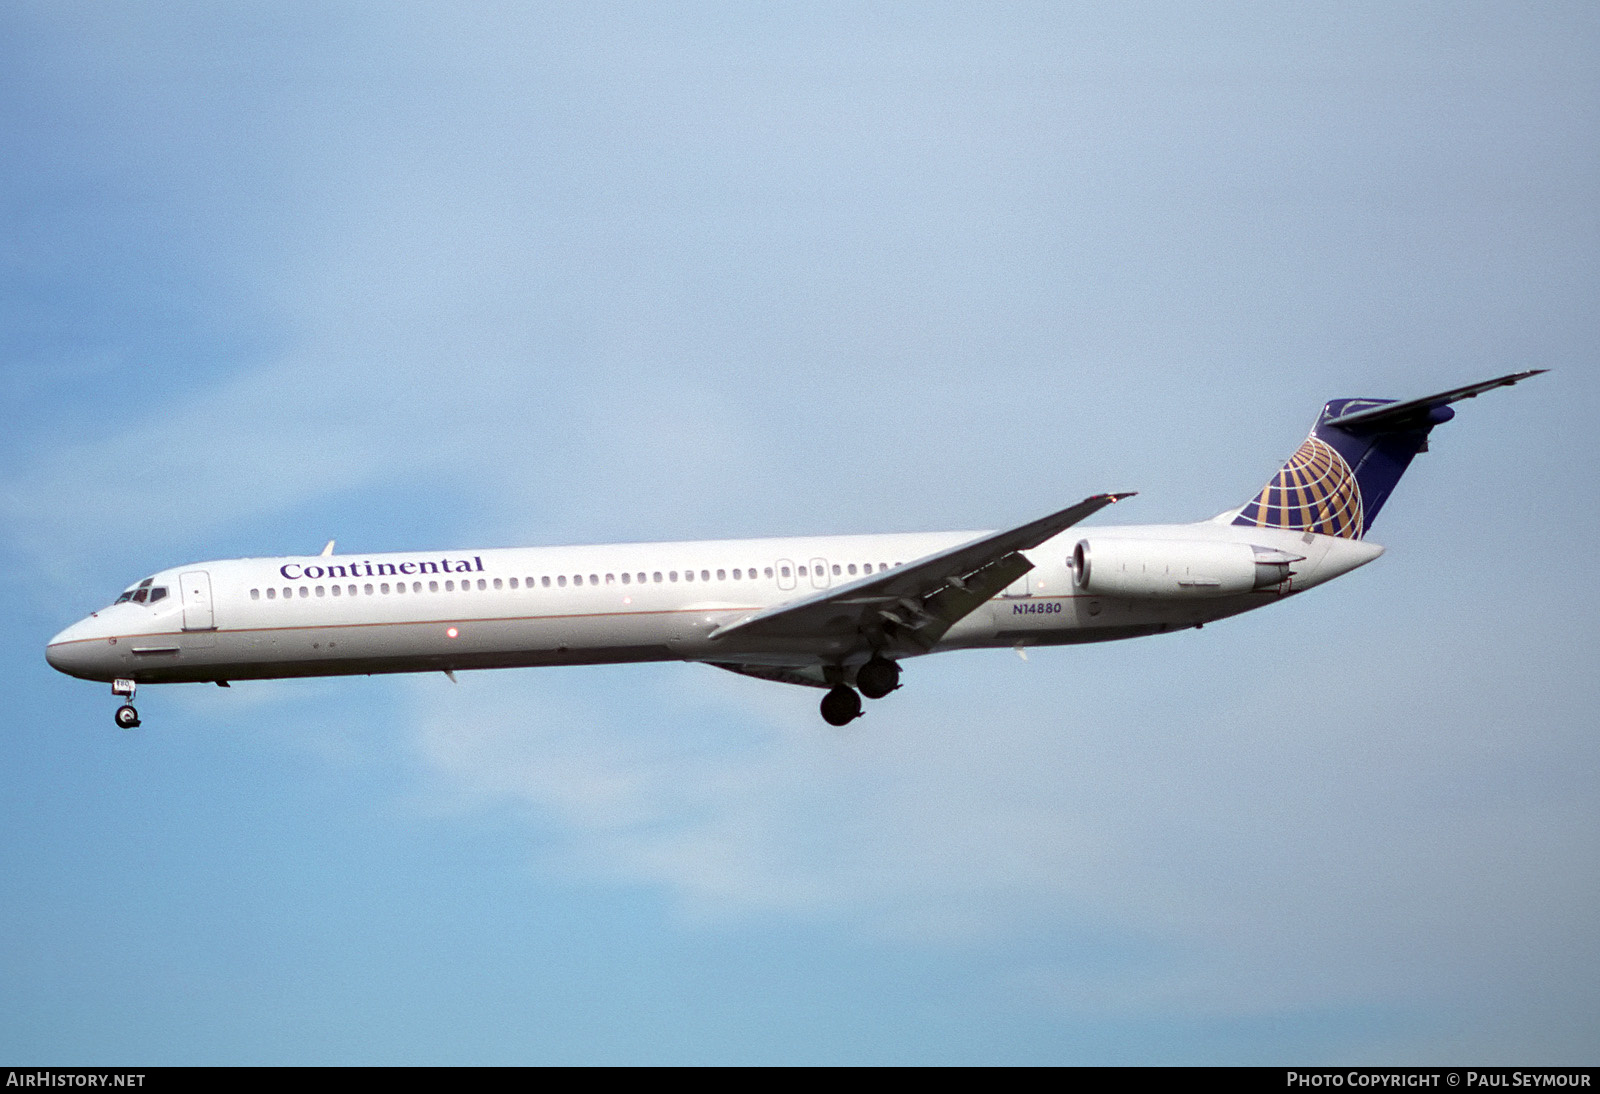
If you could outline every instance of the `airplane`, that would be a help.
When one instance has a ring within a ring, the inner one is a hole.
[[[1375,560],[1385,550],[1363,537],[1432,429],[1454,417],[1454,403],[1547,371],[1520,372],[1414,400],[1336,399],[1325,404],[1306,440],[1253,499],[1199,523],[1073,528],[1130,493],[1104,493],[1006,531],[861,535],[338,555],[331,540],[319,555],[209,561],[163,570],[132,585],[111,604],[61,631],[46,646],[49,665],[76,678],[112,683],[116,725],[129,730],[141,724],[133,701],[137,685],[362,674],[478,669],[677,660],[698,662],[756,678],[823,689],[821,716],[835,727],[861,716],[864,699],[879,700],[901,687],[901,661],[930,653],[981,647],[1031,647],[1125,639],[1199,626],[1289,598]]]

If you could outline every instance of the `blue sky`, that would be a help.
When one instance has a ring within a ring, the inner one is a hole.
[[[1600,16],[1590,4],[1189,5],[244,5],[12,4],[0,18],[1,546],[11,623],[0,642],[15,696],[0,777],[0,1059],[18,1063],[394,1062],[1592,1062],[1600,1034],[1600,832],[1594,477],[1600,226]],[[1375,524],[1383,560],[1287,605],[1192,633],[1092,648],[951,655],[912,663],[903,689],[842,733],[820,724],[813,694],[680,664],[144,689],[140,731],[114,729],[110,691],[50,671],[44,640],[150,571],[199,559],[315,551],[331,536],[350,551],[1005,526],[1103,490],[1138,489],[1119,521],[1199,520],[1247,499],[1295,447],[1328,397],[1410,397],[1530,366],[1552,375],[1463,405]]]

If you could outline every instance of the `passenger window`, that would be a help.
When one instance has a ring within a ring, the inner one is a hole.
[[[493,579],[493,585],[494,589],[498,590],[502,588],[502,582],[500,578]],[[512,579],[514,583],[515,579]]]
[[[342,587],[335,585],[330,588],[333,596],[342,596]]]
[[[565,575],[559,575],[557,578],[557,584],[561,587],[566,587],[567,583],[567,579]]]
[[[438,583],[435,579],[428,583],[428,591],[431,593],[438,593]]]
[[[847,568],[848,575],[855,575],[857,572],[857,566],[854,564],[849,564]]]
[[[292,588],[287,587],[283,589],[282,594],[284,599],[292,598],[294,592]]]
[[[780,572],[782,577],[786,578],[790,576],[790,568],[786,566],[781,568]]]
[[[310,594],[309,587],[304,586],[300,586],[298,590],[300,598],[308,598]]]
[[[670,582],[677,582],[678,578],[678,571],[670,571],[668,576]]]
[[[764,570],[765,577],[769,579],[773,577],[773,571],[772,567],[766,567]]]
[[[364,587],[364,591],[365,595],[373,595],[373,586],[370,584],[366,584]]]
[[[519,587],[517,578],[509,578],[509,589],[515,590]],[[498,578],[496,586],[498,589]]]
[[[653,581],[660,584],[663,580],[663,575],[660,571],[653,572]]]
[[[630,584],[631,579],[631,575],[625,571],[621,576],[621,580],[623,584]]]
[[[835,576],[839,576],[841,573],[841,568],[840,564],[832,564],[832,574]]]
[[[270,600],[275,599],[276,595],[276,592],[275,588],[268,588],[266,591],[266,598]]]
[[[717,581],[726,581],[726,571],[722,569],[717,569]]]
[[[541,578],[541,583],[544,587],[548,588],[551,584],[551,580],[549,576],[545,576]]]
[[[606,573],[606,584],[610,585],[615,583],[615,575],[612,573]]]
[[[319,585],[315,587],[315,592],[317,597],[323,597],[325,594],[325,590],[323,586]]]
[[[737,568],[732,571],[732,578],[735,580],[741,580],[741,570]]]
[[[390,594],[390,587],[388,583],[381,583],[380,588],[381,594],[386,595]],[[403,586],[399,586],[396,588],[403,588]]]
[[[453,580],[446,580],[445,585],[445,591],[450,592],[454,591],[454,584]]]
[[[593,586],[598,586],[599,583],[598,574],[589,574],[589,583]]]
[[[479,591],[485,591],[487,587],[486,580],[481,578],[477,580],[477,587]],[[500,583],[497,578],[494,585],[498,588]]]
[[[693,582],[695,579],[695,575],[693,571],[685,571],[684,576],[684,580],[687,582]]]
[[[250,590],[250,598],[253,600],[260,600],[260,590],[254,588]]]

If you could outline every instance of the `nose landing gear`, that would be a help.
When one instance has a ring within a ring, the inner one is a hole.
[[[126,730],[137,728],[141,723],[136,709],[131,703],[136,691],[136,682],[130,679],[118,679],[113,681],[112,690],[114,695],[127,698],[129,702],[123,704],[115,712],[114,719],[118,727]]]

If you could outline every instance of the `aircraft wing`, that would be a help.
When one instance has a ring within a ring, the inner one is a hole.
[[[1101,509],[1132,494],[1099,494],[1061,511],[1013,529],[995,533],[792,603],[787,603],[721,627],[709,634],[711,640],[835,638],[853,633],[882,634],[885,645],[908,645],[925,650],[931,648],[952,625],[1034,567],[1020,552],[1039,545]]]

